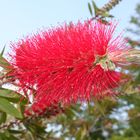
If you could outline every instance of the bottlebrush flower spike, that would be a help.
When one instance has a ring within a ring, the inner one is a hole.
[[[116,26],[112,23],[109,25],[105,25],[100,22],[94,21],[92,22],[86,21],[83,23],[79,22],[76,24],[71,23],[68,25],[61,26],[47,31],[43,31],[36,35],[21,40],[17,43],[12,45],[13,51],[14,53],[10,54],[13,58],[11,63],[14,68],[12,73],[15,78],[18,79],[20,85],[24,91],[30,91],[30,94],[34,95],[33,103],[32,107],[35,111],[44,109],[52,104],[60,104],[58,103],[67,104],[81,100],[88,100],[92,97],[98,98],[112,94],[111,89],[117,87],[120,83],[121,78],[121,74],[115,71],[116,56],[118,52],[125,52],[128,48],[125,41],[119,36],[115,38],[113,36]],[[109,92],[107,95],[107,90]]]

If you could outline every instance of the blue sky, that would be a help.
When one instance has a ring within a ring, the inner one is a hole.
[[[28,35],[32,33],[36,33],[39,29],[46,28],[53,26],[56,26],[66,21],[67,22],[71,21],[75,22],[80,19],[81,20],[83,20],[89,18],[90,16],[88,9],[87,4],[91,0],[0,0],[0,48],[1,50],[5,44],[7,48],[8,51],[9,43],[11,41],[16,41],[24,36]],[[130,25],[128,23],[131,15],[134,15],[135,11],[134,10],[136,5],[140,0],[122,0],[122,1],[116,8],[111,11],[112,14],[115,15],[116,19],[119,20],[119,25],[118,29],[121,30],[126,28]],[[100,7],[104,5],[109,0],[95,0],[98,6]]]

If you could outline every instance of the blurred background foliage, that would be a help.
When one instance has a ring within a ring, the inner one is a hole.
[[[2,67],[0,75],[1,80],[0,85],[0,140],[64,140],[140,140],[140,66],[134,65],[129,66],[128,70],[121,70],[128,75],[127,77],[129,80],[117,90],[121,91],[121,95],[115,98],[106,98],[103,100],[98,101],[94,100],[88,103],[82,103],[75,104],[65,108],[65,110],[59,110],[58,108],[54,108],[46,111],[47,113],[39,116],[23,117],[24,108],[27,102],[25,98],[21,100],[22,96],[11,90],[3,88],[3,84],[7,83],[10,77],[7,77],[7,79],[4,79],[4,75],[2,71],[6,71],[5,63],[7,66],[8,63],[3,56],[4,48],[0,56],[0,66]],[[133,28],[126,29],[134,38],[127,36],[126,38],[131,46],[135,48],[140,49],[140,37],[139,39],[140,31],[140,3],[136,7],[136,14],[130,18],[130,25],[133,24]],[[93,21],[95,17],[102,20],[105,24],[108,23],[108,18],[112,18],[113,16],[109,14],[109,10],[104,12],[97,7],[94,1],[90,2],[92,3],[88,3],[89,10]],[[95,15],[94,17],[93,12]]]

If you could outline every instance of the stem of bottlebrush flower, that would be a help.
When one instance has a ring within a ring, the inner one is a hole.
[[[99,15],[103,15],[101,14],[108,12],[112,9],[114,9],[112,8],[119,4],[119,2],[123,1],[121,0],[111,0],[106,4],[97,12],[97,17]]]

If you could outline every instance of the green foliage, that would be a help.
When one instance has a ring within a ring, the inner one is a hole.
[[[6,71],[10,65],[8,61],[1,55],[0,56],[0,67],[4,68]],[[3,54],[2,51],[1,54]]]
[[[93,13],[92,8],[90,3],[88,3],[88,4],[89,11],[92,17]]]
[[[88,8],[90,13],[92,17],[92,19],[99,19],[99,20],[103,22],[101,23],[108,24],[107,18],[113,18],[113,15],[109,14],[109,10],[106,9],[106,7],[98,8],[95,2],[92,0],[91,3],[88,3]],[[110,5],[110,2],[106,4],[106,6],[109,5],[109,6],[113,4],[111,3]],[[94,10],[94,14],[93,16],[93,12]]]
[[[0,98],[0,110],[15,117],[20,119],[24,118],[23,117],[20,111],[12,104],[6,99],[2,98]]]
[[[122,93],[122,96],[117,97],[110,99],[111,98],[106,98],[102,100],[96,100],[94,99],[88,103],[82,103],[65,107],[64,113],[60,113],[59,115],[48,118],[50,112],[48,110],[48,114],[36,116],[34,113],[31,117],[24,116],[24,112],[25,108],[28,104],[27,99],[18,93],[12,90],[6,89],[0,86],[0,140],[18,140],[22,139],[31,140],[66,140],[66,138],[77,140],[139,140],[140,138],[140,103],[140,68],[136,65],[131,65],[126,68],[129,69],[127,76],[125,74],[123,79],[127,78],[128,80],[117,90]],[[108,24],[106,18],[110,18],[113,17],[109,14],[109,10],[102,12],[102,8],[98,8],[95,2],[91,1],[92,2],[87,4],[91,15],[94,20],[94,15],[99,21],[99,19],[106,24]],[[0,72],[1,79],[4,78],[9,79],[8,74],[10,65],[7,60],[3,56],[5,46],[0,55],[0,67],[4,68],[4,73]],[[132,17],[130,23],[136,25],[137,29],[135,32],[133,29],[129,30],[133,33],[138,33],[140,30],[140,5],[138,5],[136,9],[137,15]],[[139,41],[129,40],[130,44],[134,47],[140,47]],[[123,113],[129,115],[123,121]],[[125,72],[125,69],[120,71]]]
[[[0,124],[1,124],[6,122],[7,114],[4,112],[0,112]]]
[[[12,90],[7,89],[3,88],[0,88],[0,97],[4,98],[12,102],[19,102],[22,97],[20,94]]]
[[[11,134],[7,131],[3,133],[0,133],[0,140],[19,140],[19,139],[15,137],[15,136]]]
[[[5,46],[4,46],[0,54],[2,57],[3,55],[5,50]]]

